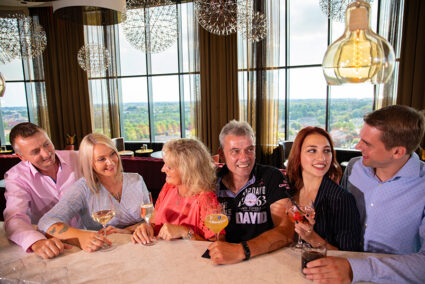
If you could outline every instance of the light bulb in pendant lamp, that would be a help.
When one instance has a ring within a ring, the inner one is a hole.
[[[369,25],[370,9],[370,5],[363,1],[356,1],[349,5],[346,11],[345,21],[346,25],[344,34],[337,40],[329,46],[325,54],[322,65],[323,71],[328,85],[340,85],[346,83],[359,83],[368,82],[374,84],[385,83],[390,77],[394,69],[395,59],[393,48],[385,39],[372,31]]]

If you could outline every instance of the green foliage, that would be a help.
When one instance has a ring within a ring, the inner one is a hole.
[[[151,119],[154,123],[151,130],[149,122],[149,111],[147,103],[127,103],[123,105],[122,114],[122,120],[124,131],[123,135],[126,141],[149,141],[152,134],[154,141],[165,141],[169,139],[182,136],[180,126],[180,107],[178,102],[160,102],[153,105],[153,115]],[[369,99],[330,99],[329,129],[337,147],[353,148],[358,141],[358,134],[363,122],[362,117],[372,110],[373,101]],[[291,100],[288,107],[289,119],[289,137],[285,137],[284,102],[279,101],[279,129],[277,135],[279,140],[293,139],[299,130],[307,126],[317,126],[325,128],[326,120],[326,101],[322,99],[306,99],[304,100]],[[23,107],[1,107],[6,138],[12,126],[17,123],[28,120],[27,110]],[[184,110],[184,126],[185,136],[192,138],[195,134],[193,119],[194,106],[185,101]],[[95,132],[102,132],[110,126],[102,124],[108,121],[108,113],[102,112],[102,108],[95,105],[93,111],[95,118]]]

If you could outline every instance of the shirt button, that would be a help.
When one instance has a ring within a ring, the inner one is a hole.
[[[367,227],[367,223],[365,223],[365,227]]]
[[[370,204],[372,208],[374,205],[373,203]]]

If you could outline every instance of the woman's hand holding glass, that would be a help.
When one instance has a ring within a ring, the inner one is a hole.
[[[110,247],[112,244],[104,235],[99,232],[85,231],[81,231],[78,238],[79,240],[81,249],[82,249],[87,252],[93,252],[101,249],[104,247]]]
[[[299,238],[309,243],[313,240],[314,236],[317,235],[314,231],[313,226],[314,228],[315,221],[314,216],[315,218],[315,212],[312,204],[309,206],[304,206],[301,208],[305,211],[304,214],[304,222],[296,222],[295,225],[295,232],[298,234]]]
[[[104,230],[99,231],[100,235],[103,231],[103,239],[92,235],[91,238],[84,238],[87,239],[91,239],[92,244],[90,247],[98,250],[101,242],[104,250],[113,248],[111,247],[112,243],[106,238],[106,226],[109,221],[113,219],[116,213],[114,207],[113,203],[112,198],[109,194],[105,194],[97,193],[93,198],[91,204],[91,215],[94,221],[99,222],[103,227]],[[99,235],[98,233],[95,234]]]
[[[131,238],[133,243],[139,243],[145,245],[149,243],[153,243],[155,239],[154,238],[154,231],[152,225],[145,223],[143,223],[136,227],[136,228]]]
[[[147,196],[144,196],[141,205],[141,217],[146,221],[136,228],[132,236],[133,243],[140,243],[144,245],[153,245],[155,242],[154,235],[154,231],[152,226],[150,223],[151,218],[154,216],[154,208],[152,196],[150,191]]]
[[[306,234],[310,234],[314,231],[311,222],[314,222],[315,212],[312,201],[308,206],[300,206],[292,202],[288,203],[287,213],[290,218],[295,224],[295,231],[298,235],[298,239],[297,243],[293,247],[301,250],[303,244],[302,241],[304,239],[303,236],[306,237]]]

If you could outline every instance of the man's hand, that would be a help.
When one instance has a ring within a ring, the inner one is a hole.
[[[347,259],[338,257],[327,257],[308,262],[307,267],[302,271],[306,274],[306,278],[312,280],[316,283],[349,283],[353,280],[352,270],[350,264]]]
[[[31,248],[35,254],[45,259],[53,258],[57,256],[63,252],[64,248],[72,248],[72,246],[65,244],[62,243],[59,239],[55,238],[50,238],[52,239],[42,239],[37,241],[33,244],[32,244]]]
[[[228,264],[237,263],[245,259],[245,256],[243,248],[241,244],[235,244],[219,241],[212,243],[208,248],[212,263],[217,265],[218,264]]]

